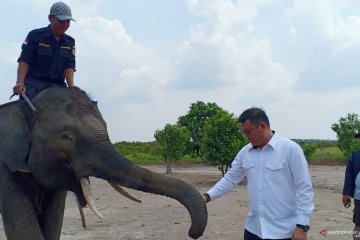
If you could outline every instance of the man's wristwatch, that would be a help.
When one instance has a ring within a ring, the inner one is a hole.
[[[208,193],[206,193],[202,195],[206,198],[206,202],[210,202],[211,199]]]
[[[308,232],[310,229],[309,225],[306,225],[296,224],[296,227],[303,229],[304,232]]]

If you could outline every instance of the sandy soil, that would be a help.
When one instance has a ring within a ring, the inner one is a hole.
[[[182,240],[191,239],[186,235],[190,224],[190,218],[185,208],[175,200],[158,195],[154,195],[132,190],[128,190],[132,195],[142,200],[142,203],[133,202],[113,191],[106,181],[95,179],[91,179],[92,189],[98,207],[105,219],[99,219],[87,208],[83,209],[86,217],[87,228],[83,230],[78,209],[73,194],[69,193],[65,213],[61,240],[88,239],[135,240],[165,240],[169,239]],[[332,231],[343,231],[352,230],[352,207],[346,210],[341,204],[341,193],[345,166],[311,166],[310,170],[315,191],[315,209],[312,220],[311,229],[308,235],[310,239],[353,239],[348,232],[329,232]],[[209,219],[204,235],[199,239],[216,240],[237,240],[242,239],[244,221],[247,211],[247,193],[245,184],[241,184],[238,188],[224,197],[208,204]],[[173,167],[173,177],[179,178],[188,182],[202,193],[209,189],[213,184],[221,178],[221,173],[214,167],[200,165],[192,166],[177,165]],[[152,165],[145,167],[153,171],[161,173],[165,173],[165,166]],[[0,240],[6,239],[0,217]],[[320,234],[320,230],[325,236]]]

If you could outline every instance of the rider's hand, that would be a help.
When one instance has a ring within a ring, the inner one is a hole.
[[[24,84],[18,83],[13,87],[13,94],[18,95],[19,95],[24,92],[25,86],[24,88]]]

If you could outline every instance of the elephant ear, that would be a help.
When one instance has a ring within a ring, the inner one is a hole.
[[[18,100],[18,101],[11,102],[0,106],[0,163],[4,163],[12,171],[29,171],[27,161],[28,152],[30,151],[31,139],[30,127],[32,122],[32,113],[29,107],[22,101]]]

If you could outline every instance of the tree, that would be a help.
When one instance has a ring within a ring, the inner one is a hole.
[[[207,162],[215,166],[219,165],[219,169],[221,170],[223,175],[227,172],[229,166],[239,150],[248,142],[243,136],[240,129],[239,124],[233,114],[231,114],[224,110],[218,110],[217,114],[205,121],[203,133],[203,143],[202,145],[203,153]]]
[[[360,144],[358,142],[354,137],[354,134],[358,132],[360,129],[360,122],[359,115],[354,113],[347,113],[349,114],[345,117],[341,117],[337,123],[332,124],[331,129],[337,134],[338,144],[339,149],[343,152],[346,157],[350,157],[348,156],[354,151],[360,148]]]
[[[223,110],[214,103],[209,103],[205,104],[205,103],[201,101],[196,101],[198,102],[190,104],[190,109],[186,115],[180,116],[177,123],[183,126],[190,132],[192,149],[192,153],[200,157],[204,162],[204,156],[201,147],[203,143],[203,130],[206,120],[207,120],[216,114],[218,110]]]
[[[301,145],[301,146],[303,150],[305,157],[309,162],[310,158],[315,152],[318,146],[317,147],[317,143],[311,142],[306,142]]]
[[[159,143],[162,147],[162,154],[167,164],[166,174],[171,174],[172,172],[171,165],[174,160],[178,160],[184,155],[184,151],[188,142],[190,138],[189,132],[183,127],[177,124],[173,125],[167,123],[163,130],[156,130],[154,137]]]

